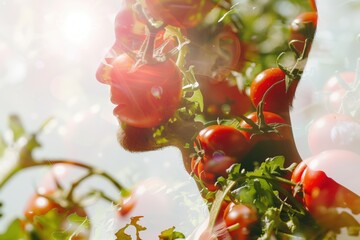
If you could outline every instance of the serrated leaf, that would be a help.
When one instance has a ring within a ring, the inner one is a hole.
[[[12,132],[13,136],[13,140],[16,141],[24,135],[25,135],[25,130],[22,123],[20,119],[17,115],[10,115],[8,121],[8,125]]]
[[[30,240],[30,237],[24,229],[22,225],[22,223],[20,219],[16,219],[12,221],[4,232],[0,234],[0,240]]]
[[[170,240],[181,239],[185,239],[185,235],[183,233],[175,231],[175,227],[173,227],[168,229],[167,229],[161,232],[161,234],[159,236],[159,240]]]
[[[284,168],[285,158],[282,156],[277,156],[275,157],[269,158],[261,164],[259,168],[252,173],[247,174],[250,175],[258,175],[256,176],[268,175],[268,174],[276,176],[277,175],[281,175],[281,171],[285,169]]]

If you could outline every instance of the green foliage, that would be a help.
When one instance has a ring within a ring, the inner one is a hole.
[[[140,232],[143,231],[144,231],[148,228],[141,226],[142,225],[138,224],[139,220],[144,216],[134,216],[136,217],[131,217],[130,222],[131,223],[127,224],[116,233],[117,240],[132,240],[132,237],[125,232],[128,228],[128,227],[132,226],[135,228],[136,234],[136,240],[141,240],[140,236]]]
[[[40,216],[34,216],[34,224],[36,232],[39,236],[46,237],[52,240],[57,240],[70,239],[70,237],[74,237],[80,235],[86,236],[90,228],[90,222],[88,218],[79,216],[75,213],[69,215],[66,213],[59,213],[57,209],[53,209],[44,215]]]
[[[210,219],[215,219],[220,209],[220,203],[226,199],[236,203],[241,203],[250,204],[256,207],[260,221],[258,229],[255,233],[254,238],[263,240],[272,238],[281,239],[330,239],[343,228],[348,228],[348,234],[357,236],[359,233],[359,222],[356,221],[353,216],[345,212],[330,211],[324,219],[314,219],[299,201],[293,197],[291,187],[300,187],[294,183],[285,178],[293,171],[294,165],[284,169],[285,157],[279,156],[273,158],[269,158],[253,171],[247,172],[241,169],[241,164],[235,164],[228,169],[228,178],[220,177],[217,182],[222,190],[218,190],[215,195],[215,200],[212,204],[210,214]],[[288,190],[284,189],[284,183],[289,185]],[[282,189],[281,194],[278,189]]]
[[[13,239],[30,240],[31,238],[29,234],[24,230],[23,225],[20,219],[16,219],[12,221],[7,228],[7,230],[1,234],[0,235],[0,240],[8,240]]]
[[[55,208],[46,214],[41,216],[34,217],[34,221],[32,224],[22,219],[16,219],[11,222],[8,226],[6,231],[0,234],[0,240],[19,240],[34,240],[41,239],[58,240],[71,239],[77,236],[83,236],[85,237],[89,235],[90,225],[90,221],[85,217],[81,217],[74,213],[68,216],[64,214],[59,213]]]
[[[167,229],[161,232],[161,234],[159,236],[159,240],[170,240],[181,239],[185,239],[185,235],[180,232],[175,231],[175,227],[173,227],[168,229]]]

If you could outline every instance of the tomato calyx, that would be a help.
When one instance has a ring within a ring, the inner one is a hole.
[[[306,57],[308,56],[312,41],[314,37],[317,26],[317,12],[303,12],[294,19],[290,26],[291,37],[290,35],[291,40],[289,44],[290,49],[295,53],[297,57],[301,56]]]
[[[262,103],[260,103],[258,108],[256,112],[251,113],[246,116],[240,115],[239,118],[242,119],[239,130],[246,132],[246,136],[250,139],[255,136],[259,136],[269,134],[275,134],[281,137],[288,137],[286,136],[281,136],[281,132],[280,130],[284,127],[288,128],[290,125],[286,123],[284,119],[280,116],[276,114],[269,112],[261,110]],[[279,119],[277,120],[268,122],[270,118]]]

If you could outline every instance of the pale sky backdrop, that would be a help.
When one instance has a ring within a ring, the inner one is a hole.
[[[118,124],[112,114],[113,106],[109,100],[109,87],[96,82],[95,73],[100,61],[114,41],[113,22],[117,10],[121,8],[121,0],[61,0],[0,0],[0,132],[5,133],[9,114],[18,114],[29,131],[35,131],[46,118],[54,117],[54,121],[39,138],[43,147],[35,152],[37,158],[63,158],[80,160],[105,169],[129,186],[142,180],[152,177],[159,177],[172,187],[176,186],[177,194],[185,194],[200,206],[201,201],[195,185],[183,168],[180,152],[173,148],[152,152],[138,154],[126,152],[117,144],[116,135]],[[0,229],[1,233],[10,220],[22,214],[25,202],[47,172],[47,168],[32,169],[17,175],[0,191],[0,201],[4,202],[3,210],[4,217],[0,219]],[[99,223],[96,232],[106,239],[111,239],[111,231],[115,229],[111,213],[106,212],[111,206],[106,201],[88,208],[95,223]],[[194,227],[189,221],[189,215],[198,215],[182,210],[173,209],[176,217],[172,223],[163,219],[171,228],[174,223],[178,230],[188,234]],[[88,185],[107,189],[116,196],[111,185],[104,182],[93,180]],[[199,213],[200,220],[206,211]],[[108,233],[98,233],[105,230]]]

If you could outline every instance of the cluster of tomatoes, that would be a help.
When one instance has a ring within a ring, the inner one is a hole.
[[[126,149],[144,151],[171,145],[178,147],[182,152],[186,169],[194,178],[204,199],[209,204],[210,220],[206,228],[195,234],[195,240],[221,239],[286,238],[306,239],[310,237],[319,238],[342,227],[356,227],[360,225],[352,216],[360,213],[360,197],[354,189],[359,189],[353,181],[337,182],[336,171],[356,175],[356,169],[352,171],[348,166],[359,166],[360,154],[357,144],[360,138],[359,107],[353,104],[359,87],[356,73],[348,71],[338,73],[327,81],[323,89],[324,109],[308,128],[308,139],[311,156],[307,159],[301,159],[295,146],[290,118],[292,103],[312,42],[317,24],[317,15],[315,1],[290,1],[172,0],[125,0],[115,19],[115,42],[104,61],[97,70],[97,80],[110,86],[111,102],[115,104],[114,114],[121,122],[123,133],[118,138]],[[57,180],[51,177],[54,186],[45,187],[32,196],[26,207],[22,230],[27,232],[30,227],[31,238],[46,239],[50,234],[59,233],[59,238],[86,239],[90,237],[90,224],[86,221],[88,216],[81,201],[76,200],[73,193],[81,182],[94,175],[105,177],[122,193],[121,201],[114,201],[100,190],[83,195],[83,200],[96,194],[106,200],[118,204],[120,217],[143,213],[148,206],[161,202],[161,207],[166,213],[159,218],[168,218],[173,205],[157,198],[150,204],[154,191],[164,186],[157,182],[140,186],[132,191],[126,189],[108,174],[84,164],[60,161],[53,164],[63,163],[81,167],[88,171],[83,177],[73,181],[69,190],[64,190]],[[48,164],[34,161],[31,155],[32,145],[37,142],[31,138],[26,146],[26,163],[23,168]],[[145,229],[136,223],[138,216],[117,233],[118,238],[127,237],[125,229],[132,225],[139,231]],[[337,214],[336,208],[346,208],[352,214]],[[77,235],[79,225],[88,225],[86,229]],[[184,238],[178,232],[171,239]],[[151,218],[160,217],[159,212],[155,211]],[[283,12],[284,5],[293,10]],[[140,204],[142,198],[147,199],[144,205]],[[54,176],[61,179],[65,176]]]
[[[359,137],[359,132],[360,123],[358,120],[358,109],[354,105],[354,100],[351,96],[356,92],[356,76],[355,72],[347,72],[338,73],[331,77],[326,81],[322,90],[323,97],[322,102],[323,109],[317,113],[317,117],[310,123],[307,133],[307,137],[310,156],[299,164],[294,171],[291,181],[303,184],[303,191],[304,203],[313,215],[324,215],[329,208],[346,208],[350,210],[355,214],[359,214],[359,204],[358,187],[351,183],[356,174],[353,170],[359,165],[360,154],[357,144]],[[345,179],[344,174],[348,174]]]
[[[114,113],[124,128],[140,129],[135,133],[150,132],[159,146],[172,145],[181,146],[186,167],[197,181],[204,197],[211,203],[213,199],[207,193],[222,190],[218,177],[226,178],[232,165],[240,163],[243,171],[253,171],[268,158],[282,155],[285,159],[285,165],[298,164],[294,172],[280,177],[290,182],[284,188],[297,194],[298,186],[302,186],[302,191],[296,197],[313,216],[321,215],[324,208],[346,207],[351,209],[355,214],[359,213],[359,197],[330,178],[321,170],[332,159],[340,156],[355,160],[358,155],[342,150],[323,151],[340,144],[331,138],[331,128],[336,124],[358,126],[357,122],[348,116],[328,115],[319,120],[327,124],[314,124],[314,130],[310,131],[309,140],[314,156],[310,160],[302,161],[295,147],[291,129],[290,112],[296,88],[309,52],[317,24],[317,15],[315,1],[292,5],[300,13],[296,16],[285,16],[274,0],[270,3],[241,1],[181,1],[165,0],[161,1],[146,0],[142,1],[126,1],[125,6],[116,16],[115,25],[116,40],[108,57],[98,70],[97,77],[100,82],[111,85],[111,100],[116,106]],[[261,217],[255,206],[234,199],[225,202],[217,213],[219,221],[226,225],[227,239],[247,239],[251,234],[251,226],[258,222]],[[331,106],[338,108],[337,96],[343,96],[346,91],[329,83],[325,90]],[[179,138],[174,140],[173,127],[190,123],[194,123],[191,134],[185,134],[176,129]],[[282,20],[271,22],[287,34],[276,38],[277,32],[264,22],[258,21],[259,14],[263,17],[262,21],[270,21],[277,17]],[[355,140],[343,144],[346,151],[355,149]],[[315,164],[318,168],[308,167]],[[323,139],[324,134],[330,138]]]

